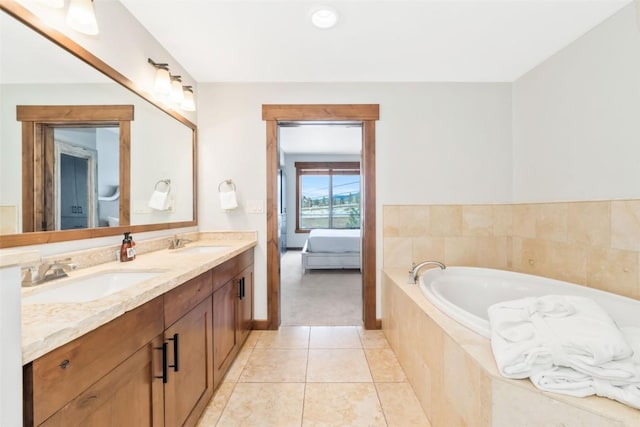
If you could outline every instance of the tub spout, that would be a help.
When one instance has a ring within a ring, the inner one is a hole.
[[[444,264],[438,261],[425,261],[415,265],[414,263],[409,271],[409,284],[416,284],[418,275],[422,268],[428,265],[434,265],[439,267],[444,270],[446,267]]]

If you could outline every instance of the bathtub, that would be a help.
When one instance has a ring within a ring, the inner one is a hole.
[[[490,328],[487,311],[488,307],[495,303],[529,297],[557,294],[580,296],[593,299],[612,317],[619,327],[632,326],[640,327],[640,301],[598,290],[562,281],[537,276],[495,269],[465,267],[448,267],[444,270],[436,268],[428,270],[420,277],[419,287],[429,301],[448,316],[477,333],[485,337],[490,338]]]

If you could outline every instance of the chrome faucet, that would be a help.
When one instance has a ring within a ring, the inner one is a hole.
[[[409,271],[409,284],[416,284],[418,275],[420,270],[425,266],[430,265],[434,265],[440,267],[443,271],[446,267],[443,263],[436,261],[425,261],[418,264],[412,264],[411,268]]]
[[[36,285],[68,276],[67,272],[77,268],[76,264],[72,263],[70,258],[49,262],[41,259],[41,263],[35,268],[29,267],[24,268],[21,285],[27,287]],[[34,274],[34,269],[35,271],[35,277]]]
[[[169,245],[168,249],[177,249],[185,247],[185,244],[188,243],[192,242],[192,240],[184,238],[179,238],[177,235],[173,237],[175,238],[169,240]]]

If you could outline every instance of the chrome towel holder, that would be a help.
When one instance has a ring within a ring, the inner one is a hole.
[[[228,188],[229,186],[230,191],[236,191],[236,187],[234,183],[230,178],[219,183],[218,188],[218,192],[222,192],[222,188],[225,183]]]

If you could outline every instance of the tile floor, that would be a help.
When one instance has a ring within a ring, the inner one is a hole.
[[[298,426],[396,426],[401,427],[416,426],[431,427],[418,401],[382,331],[367,331],[357,327],[316,327],[300,326],[296,327],[283,327],[278,331],[253,331],[198,423],[198,427],[229,426],[275,426],[279,427]]]

